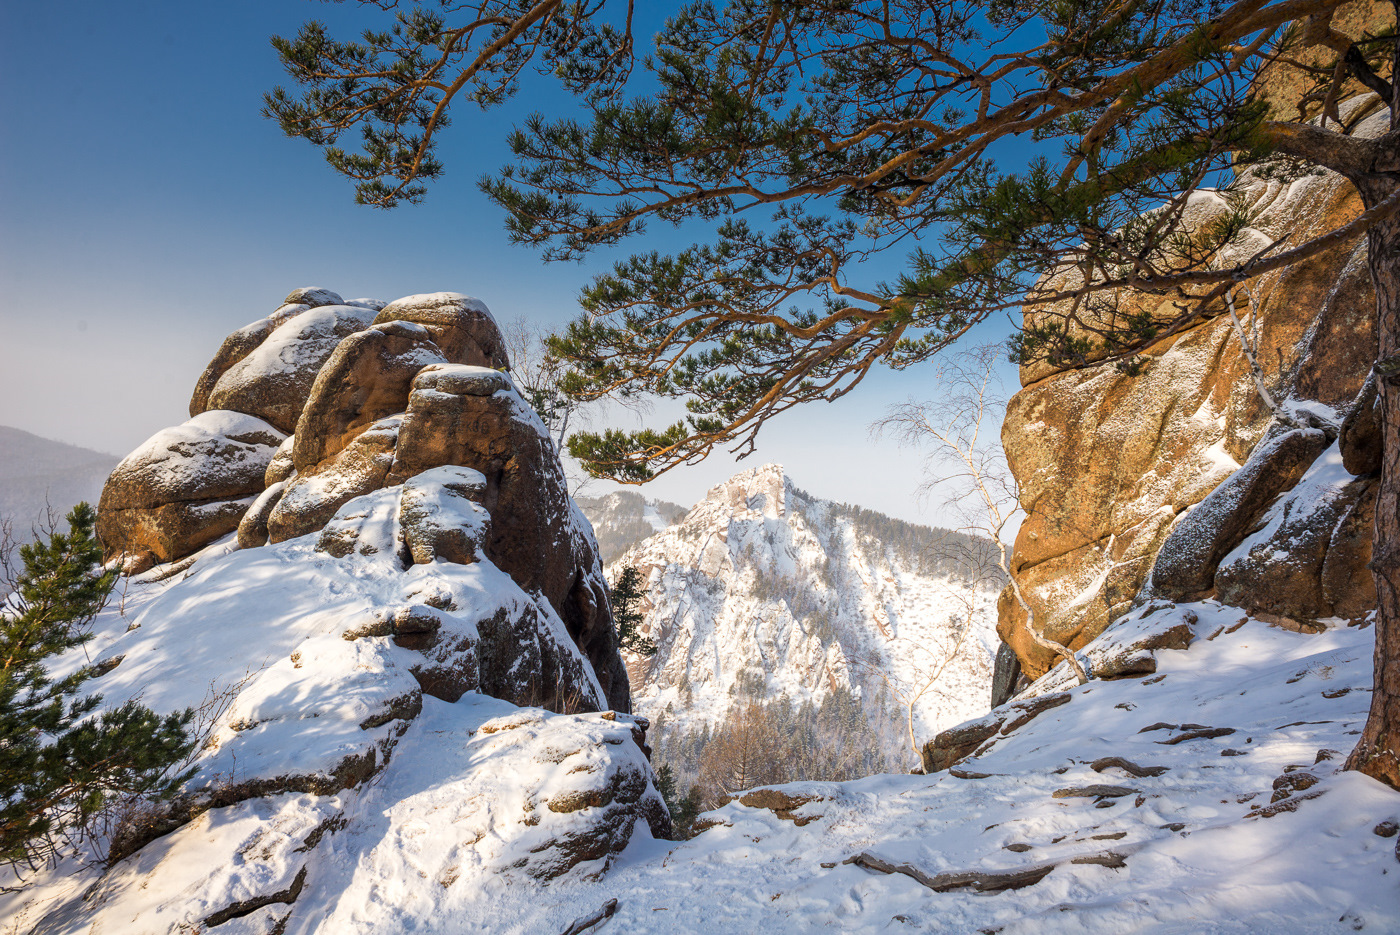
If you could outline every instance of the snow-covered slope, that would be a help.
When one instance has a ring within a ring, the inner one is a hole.
[[[1400,931],[1399,793],[1359,774],[1337,772],[1368,707],[1373,629],[1338,627],[1316,635],[1281,630],[1210,601],[1191,605],[1154,604],[1116,624],[1087,649],[1102,659],[1119,654],[1152,634],[1185,625],[1194,637],[1186,650],[1158,650],[1155,675],[1072,687],[1058,670],[999,711],[1006,724],[975,758],[934,776],[884,775],[846,783],[795,783],[736,801],[702,817],[710,828],[686,843],[652,840],[641,826],[606,876],[538,884],[501,861],[525,858],[536,845],[529,822],[501,825],[512,837],[482,831],[487,812],[517,809],[520,779],[565,784],[571,759],[549,766],[560,753],[616,749],[600,716],[539,715],[470,693],[454,705],[427,698],[381,780],[338,796],[290,795],[212,812],[119,868],[88,896],[121,912],[104,932],[355,933],[562,932],[576,919],[599,917],[598,933],[844,932],[1039,933],[1319,933]],[[214,925],[175,926],[214,907],[192,901],[200,893],[247,899],[250,880],[281,897]],[[1036,698],[1061,701],[1028,719],[1019,715]],[[567,822],[572,814],[541,810],[547,822]],[[78,893],[90,876],[66,881]]]
[[[790,783],[776,795],[745,797],[703,817],[719,823],[681,846],[635,842],[604,886],[496,906],[494,931],[554,931],[611,897],[618,900],[617,914],[601,932],[918,932],[1041,935],[1045,933],[1315,933],[1400,931],[1400,871],[1394,826],[1400,819],[1400,793],[1362,775],[1337,771],[1367,714],[1374,629],[1339,627],[1314,636],[1274,628],[1223,605],[1207,603],[1148,607],[1112,627],[1091,646],[1107,656],[1149,632],[1186,623],[1196,637],[1188,649],[1159,651],[1156,675],[1068,688],[1069,701],[1005,730],[981,756],[934,776],[878,776],[849,783]]]
[[[574,919],[599,917],[597,932],[729,932],[1312,933],[1400,931],[1400,873],[1395,834],[1400,794],[1356,773],[1337,772],[1369,707],[1373,628],[1334,626],[1317,635],[1279,629],[1215,602],[1147,604],[1084,648],[1102,677],[1149,645],[1186,647],[1154,650],[1154,674],[1076,685],[1057,667],[1011,703],[959,730],[982,728],[974,756],[934,775],[881,775],[845,783],[805,782],[748,794],[701,818],[708,830],[684,844],[657,840],[641,818],[658,805],[638,738],[642,722],[621,714],[554,714],[469,691],[453,702],[419,692],[416,709],[395,702],[415,684],[401,675],[424,662],[411,633],[383,637],[363,629],[374,609],[408,605],[435,612],[444,648],[475,631],[485,650],[491,607],[538,605],[491,564],[395,566],[388,548],[328,556],[306,538],[230,554],[227,541],[206,551],[183,577],[136,579],[98,622],[92,659],[121,661],[98,682],[116,701],[144,683],[146,702],[164,708],[235,692],[195,785],[267,781],[264,794],[212,806],[110,868],[63,865],[0,897],[0,932],[252,935],[562,932]],[[372,780],[346,783],[297,782],[278,757],[306,777],[367,747],[391,757]],[[562,631],[548,607],[537,606],[539,638]],[[774,520],[757,500],[747,500],[755,524]],[[783,483],[789,511],[800,498]]]
[[[785,697],[795,705],[818,704],[834,691],[847,691],[860,699],[871,729],[894,769],[910,766],[903,702],[928,686],[914,704],[914,732],[920,743],[942,728],[986,711],[995,648],[995,599],[1001,581],[985,562],[974,571],[962,560],[969,538],[913,526],[867,511],[813,498],[795,487],[780,465],[770,464],[740,473],[710,491],[688,514],[612,563],[612,578],[627,564],[639,569],[647,583],[643,632],[660,647],[654,657],[628,656],[636,710],[658,722],[652,741],[662,747],[680,735],[718,726],[741,692],[764,701]]]
[[[38,875],[0,875],[0,933],[101,931],[121,935],[214,931],[220,935],[281,932],[292,909],[315,893],[328,901],[298,914],[294,931],[399,933],[450,915],[453,902],[486,886],[600,876],[637,829],[670,827],[645,756],[645,721],[607,710],[604,691],[549,601],[527,593],[486,557],[465,565],[441,560],[404,566],[402,525],[394,514],[395,487],[347,502],[327,528],[331,534],[362,516],[355,547],[339,557],[326,551],[326,534],[240,551],[230,537],[202,551],[185,574],[150,573],[126,580],[93,625],[94,639],[50,667],[55,677],[91,663],[104,672],[87,684],[112,706],[134,697],[159,712],[197,708],[195,774],[174,801],[120,811],[92,843],[97,857],[111,844],[118,859],[111,868],[74,858]],[[563,697],[564,715],[527,705],[544,685]]]

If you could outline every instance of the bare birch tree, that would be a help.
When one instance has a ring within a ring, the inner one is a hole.
[[[1011,546],[1006,539],[1014,530],[1018,516],[1024,513],[1016,482],[1008,467],[999,443],[988,444],[981,436],[988,412],[1004,410],[996,368],[1003,351],[1000,345],[988,345],[953,355],[942,361],[935,379],[942,393],[935,401],[911,401],[892,408],[874,427],[875,432],[890,432],[903,443],[929,449],[929,468],[952,465],[955,473],[932,477],[924,483],[925,493],[937,485],[940,490],[949,490],[948,505],[956,509],[964,522],[960,530],[986,536],[995,545],[999,566],[1006,576],[1014,598],[1027,616],[1026,631],[1038,645],[1057,654],[1084,684],[1090,677],[1083,664],[1069,648],[1047,636],[1011,567]]]

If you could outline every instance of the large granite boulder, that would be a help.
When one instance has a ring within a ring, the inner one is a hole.
[[[1294,487],[1328,444],[1327,434],[1318,429],[1296,429],[1265,441],[1247,462],[1179,520],[1158,552],[1147,586],[1150,596],[1179,601],[1196,600],[1208,595],[1215,586],[1218,564],[1258,524],[1258,520],[1281,493]],[[1335,519],[1320,534],[1324,547]],[[1287,524],[1295,533],[1297,523]]]
[[[1335,446],[1315,464],[1305,477],[1262,516],[1251,533],[1221,560],[1214,576],[1215,597],[1257,616],[1300,629],[1320,629],[1324,620],[1335,618],[1359,621],[1377,604],[1374,580],[1368,568],[1377,479],[1371,476],[1354,477],[1344,469]]]
[[[133,620],[101,625],[114,635],[94,661],[110,704],[137,697],[160,713],[200,707],[210,719],[190,777],[174,798],[124,812],[112,833],[111,867],[93,871],[95,902],[77,898],[48,905],[39,931],[56,933],[106,927],[272,933],[312,899],[334,901],[338,868],[411,855],[416,880],[430,866],[432,896],[473,893],[500,876],[531,885],[601,876],[639,829],[669,835],[671,824],[649,763],[645,719],[630,717],[630,695],[592,530],[572,502],[549,435],[510,380],[495,324],[483,304],[452,293],[409,298],[374,324],[384,304],[308,289],[295,292],[277,313],[231,336],[200,382],[189,422],[160,433],[123,461],[110,478],[99,508],[99,529],[112,553],[128,553],[127,570],[181,558],[180,573],[151,575]],[[418,809],[434,825],[433,856],[389,840],[420,835]],[[375,829],[387,813],[362,803],[387,795],[394,832],[380,849]],[[173,865],[186,883],[156,893],[131,880],[160,881]],[[367,847],[347,864],[340,845],[353,838]],[[334,911],[305,910],[320,926]]]
[[[382,322],[344,338],[319,370],[297,423],[293,462],[296,470],[307,471],[341,451],[372,422],[406,411],[410,386],[415,376],[428,364],[445,362],[427,329],[419,325],[401,321]]]
[[[395,321],[411,322],[425,327],[447,361],[496,369],[510,369],[510,363],[500,331],[487,306],[478,299],[457,293],[439,292],[405,297],[386,304],[374,320],[375,325]]]
[[[1190,531],[1210,539],[1205,564],[1159,577],[1176,579],[1180,595],[1211,593],[1216,563],[1247,534],[1272,497],[1295,483],[1325,442],[1303,445],[1286,477],[1270,479],[1227,526],[1206,531],[1208,515],[1187,513],[1243,465],[1276,421],[1254,384],[1234,326],[1220,305],[1198,325],[1147,348],[1138,372],[1124,373],[1109,363],[1068,371],[1040,362],[1022,368],[1022,389],[1009,403],[1001,437],[1027,516],[1018,534],[1011,569],[1046,635],[1075,648],[1084,646],[1137,600],[1169,536],[1182,540]],[[1265,365],[1265,379],[1275,398],[1287,401],[1294,424],[1332,436],[1362,388],[1375,353],[1374,296],[1366,273],[1365,244],[1357,239],[1250,281],[1237,306]],[[1284,182],[1245,177],[1239,195],[1250,207],[1254,225],[1231,250],[1249,250],[1288,234],[1295,239],[1326,231],[1360,213],[1361,204],[1350,183],[1331,173]],[[1015,649],[1029,678],[1040,677],[1055,659],[1029,637],[1026,616],[1015,600],[1001,600],[998,633]],[[1201,230],[1230,207],[1224,199],[1204,192],[1192,201],[1188,221]],[[1164,317],[1175,310],[1168,296],[1124,296],[1116,314],[1147,312]],[[1358,98],[1343,108],[1365,136],[1380,130],[1374,99]],[[1028,322],[1043,324],[1065,309],[1028,312]]]
[[[290,318],[313,307],[344,304],[336,293],[317,287],[304,287],[293,291],[283,300],[283,304],[270,315],[241,328],[229,335],[197,382],[188,410],[192,417],[210,408],[209,397],[218,381],[232,366],[246,357],[262,343],[272,331]],[[352,304],[360,304],[361,299]]]
[[[630,708],[627,674],[618,652],[604,578],[590,526],[573,503],[550,436],[503,371],[509,364],[498,327],[483,302],[455,293],[420,294],[389,303],[342,299],[328,290],[307,288],[292,292],[276,313],[231,335],[202,378],[191,407],[232,406],[224,415],[265,429],[257,459],[222,466],[217,449],[203,455],[200,481],[182,482],[181,490],[135,501],[131,467],[116,474],[101,511],[113,551],[137,551],[146,563],[183,558],[198,547],[236,530],[238,545],[246,550],[314,535],[318,551],[337,558],[391,554],[396,566],[489,562],[549,606],[593,669],[608,704],[619,711]],[[531,695],[510,687],[514,700],[563,709],[578,677],[558,675],[567,664],[556,652],[540,648],[538,664],[520,666],[520,649],[503,650],[488,670],[536,673]],[[512,617],[490,625],[504,634],[537,624]],[[506,692],[507,681],[441,679]],[[205,411],[189,424],[215,420]],[[491,644],[520,643],[514,636]]]
[[[234,530],[253,500],[262,490],[265,470],[285,436],[264,421],[242,413],[214,410],[199,414],[179,426],[158,432],[120,462],[105,484],[98,507],[98,534],[109,555],[127,554],[129,569],[180,558]]]
[[[267,527],[270,541],[274,543],[320,531],[341,506],[354,498],[383,487],[393,462],[403,415],[394,415],[369,425],[333,456],[296,473],[287,483],[284,493],[268,512]]]
[[[485,554],[527,591],[542,594],[560,614],[576,642],[591,661],[612,704],[622,710],[627,679],[619,654],[592,530],[568,496],[566,480],[546,429],[504,373],[486,368],[449,364],[426,366],[415,379],[399,437],[389,482],[400,482],[426,470],[448,464],[472,468],[484,475],[486,486],[480,502],[491,515],[491,532],[485,543]]]
[[[377,313],[371,308],[345,305],[326,305],[300,312],[275,327],[248,353],[225,370],[208,394],[208,408],[227,409],[255,415],[287,434],[293,433],[312,386],[322,366],[344,338],[369,326]]]
[[[479,471],[447,464],[424,472],[404,481],[399,500],[399,520],[403,528],[405,545],[415,564],[423,564],[439,560],[469,565],[479,560],[489,537],[490,514],[481,504],[489,487],[485,478]]]
[[[1354,475],[1370,474],[1381,471],[1383,456],[1383,436],[1377,383],[1373,372],[1348,410],[1340,427],[1339,438],[1340,450],[1345,468]]]

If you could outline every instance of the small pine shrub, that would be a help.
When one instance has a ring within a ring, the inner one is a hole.
[[[20,548],[22,569],[13,583],[14,591],[0,609],[0,863],[33,867],[60,856],[66,848],[89,834],[93,820],[115,804],[170,798],[193,772],[176,772],[194,750],[188,731],[195,713],[191,710],[162,717],[133,701],[100,713],[101,696],[81,694],[82,685],[97,674],[90,666],[56,680],[48,675],[47,664],[90,639],[89,625],[105,603],[115,580],[115,571],[101,569],[101,548],[94,534],[95,512],[82,502],[68,515],[69,531]]]

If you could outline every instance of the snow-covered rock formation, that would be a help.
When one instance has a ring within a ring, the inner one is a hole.
[[[919,739],[988,709],[992,658],[996,649],[994,601],[1001,584],[988,551],[966,536],[907,524],[875,513],[814,498],[797,488],[778,464],[743,471],[713,489],[682,518],[613,562],[613,577],[625,565],[636,567],[647,584],[642,632],[658,644],[658,652],[650,658],[627,654],[636,708],[657,723],[657,745],[684,734],[719,727],[741,690],[749,698],[818,705],[835,691],[849,693],[861,702],[870,736],[850,738],[852,746],[867,745],[882,753],[894,768],[907,768],[910,758],[905,700],[913,702],[913,731]]]
[[[102,495],[98,527],[110,554],[130,573],[93,626],[94,640],[61,660],[53,674],[90,665],[99,673],[89,684],[112,706],[134,698],[158,712],[198,710],[194,775],[170,802],[129,802],[116,811],[98,849],[110,847],[111,867],[64,865],[0,900],[7,932],[374,932],[409,930],[496,884],[600,877],[634,835],[666,834],[671,824],[648,761],[647,720],[633,716],[592,530],[569,498],[549,437],[506,373],[495,323],[480,301],[450,293],[344,304],[327,290],[295,292],[275,314],[231,335],[196,388],[190,421],[154,436],[116,466]]]
[[[325,551],[341,557],[352,550],[360,529],[381,528],[387,516],[403,519],[402,561],[423,564],[440,555],[463,564],[483,555],[526,591],[547,601],[590,663],[611,708],[630,711],[626,674],[619,659],[597,548],[588,525],[568,496],[566,481],[545,428],[503,371],[510,365],[491,311],[477,299],[454,293],[417,294],[388,303],[366,299],[346,301],[327,289],[307,288],[294,291],[274,313],[230,334],[195,386],[188,423],[158,432],[116,467],[102,492],[97,530],[111,556],[120,556],[129,574],[188,560],[201,548],[236,529],[243,549],[321,533]],[[585,686],[573,679],[555,684],[547,672],[520,672],[518,678],[535,683],[531,700],[556,709],[564,696],[589,697]],[[404,482],[449,464],[468,469],[468,474],[422,486]],[[461,519],[471,512],[474,543],[450,542]],[[378,491],[403,489],[402,498],[384,497],[349,505]],[[381,513],[365,512],[371,501]]]
[[[1201,322],[1146,348],[1134,373],[1121,372],[1111,363],[1059,371],[1042,361],[1021,368],[1022,390],[1011,399],[1001,437],[1028,516],[1018,532],[1012,570],[1046,634],[1076,649],[1084,646],[1120,615],[1152,595],[1187,600],[1218,594],[1229,602],[1310,628],[1332,618],[1360,619],[1376,600],[1366,563],[1379,457],[1374,385],[1366,381],[1376,351],[1374,290],[1368,276],[1364,235],[1249,281],[1237,293],[1237,313],[1262,369],[1259,377],[1280,408],[1277,414],[1267,405],[1222,299]],[[1240,261],[1264,243],[1326,231],[1363,210],[1353,186],[1335,173],[1318,173],[1288,181],[1245,175],[1234,193],[1200,192],[1193,198],[1184,223],[1201,232],[1225,213],[1247,205],[1253,225],[1221,250],[1221,263]],[[1265,510],[1314,466],[1344,460],[1354,480],[1340,485],[1321,516],[1300,517],[1295,506],[1286,525],[1264,517]],[[1031,677],[1045,672],[1054,656],[1029,638],[1024,613],[1008,593],[1001,602],[1000,631]],[[1348,100],[1341,109],[1355,135],[1383,133],[1387,113],[1373,94]],[[1249,557],[1230,554],[1266,522],[1286,536],[1310,526],[1307,547],[1250,548]],[[1118,313],[1176,314],[1173,299],[1150,293],[1128,293]],[[1064,311],[1053,308],[1027,316],[1043,323]]]
[[[1086,651],[1102,664],[1156,642],[1154,675],[1078,685],[1060,668],[1016,701],[966,726],[984,731],[976,756],[932,775],[885,775],[844,783],[810,782],[752,791],[700,819],[708,829],[688,842],[666,842],[635,834],[604,879],[540,887],[530,873],[538,835],[576,821],[579,814],[550,808],[580,800],[563,786],[599,755],[628,749],[621,724],[592,716],[531,715],[477,694],[451,705],[429,698],[402,738],[381,780],[335,798],[287,794],[208,813],[186,831],[156,841],[89,890],[86,904],[107,905],[105,933],[356,933],[563,932],[577,919],[603,919],[596,932],[997,932],[1008,935],[1165,931],[1225,935],[1249,932],[1388,932],[1400,929],[1400,794],[1361,774],[1338,771],[1369,706],[1371,628],[1336,626],[1316,635],[1287,631],[1212,601],[1147,606],[1108,628]],[[0,916],[25,933],[36,919],[0,902]],[[84,931],[56,914],[36,931]]]

